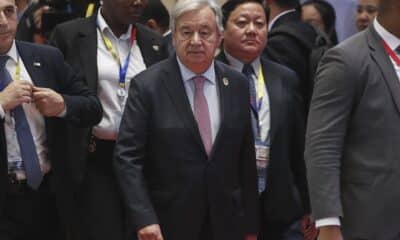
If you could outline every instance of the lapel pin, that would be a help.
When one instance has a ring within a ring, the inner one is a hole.
[[[229,84],[229,82],[228,78],[225,77],[221,80],[223,80],[223,84],[226,86],[230,85]]]
[[[33,65],[35,67],[41,67],[41,63],[39,62],[34,62]]]
[[[158,51],[159,51],[159,46],[158,45],[154,45],[152,46],[153,50]]]

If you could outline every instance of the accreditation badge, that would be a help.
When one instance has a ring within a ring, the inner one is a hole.
[[[269,154],[270,150],[269,146],[264,143],[258,142],[256,142],[255,146],[257,165],[257,167],[261,168],[265,168],[268,166],[269,160]]]

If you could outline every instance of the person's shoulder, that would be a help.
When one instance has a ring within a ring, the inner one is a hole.
[[[343,61],[346,61],[353,64],[357,62],[362,61],[369,59],[367,56],[370,52],[367,41],[367,32],[365,31],[356,34],[340,43],[334,47],[328,50],[325,54],[325,56],[332,56],[332,55],[341,57]]]
[[[263,68],[267,71],[273,71],[280,75],[286,76],[289,77],[297,77],[295,72],[291,69],[286,66],[275,62],[269,59],[265,56],[261,56],[261,61]]]
[[[264,72],[265,70],[267,76],[274,76],[279,79],[280,82],[284,85],[295,88],[298,87],[299,81],[300,81],[298,76],[295,71],[294,71],[286,66],[275,62],[271,60],[264,56],[261,58],[261,62]]]
[[[269,41],[276,41],[281,42],[288,39],[293,40],[303,46],[311,49],[313,45],[317,36],[315,29],[309,24],[301,21],[290,21],[292,22],[283,23],[278,26],[273,28],[269,33]]]
[[[96,16],[92,16],[88,18],[78,18],[61,23],[56,26],[55,29],[56,30],[63,32],[67,32],[68,33],[78,31],[88,26],[92,27],[93,25],[95,28],[95,20]]]
[[[162,39],[162,35],[161,35],[155,31],[149,28],[142,24],[138,23],[135,24],[135,25],[137,29],[138,33],[142,37],[150,38],[155,39],[159,41],[163,40]]]
[[[215,65],[217,69],[222,75],[222,77],[224,77],[230,79],[233,84],[239,84],[240,86],[244,84],[245,85],[247,85],[247,80],[243,74],[225,63],[221,61],[216,59],[215,61]]]
[[[138,79],[136,80],[142,82],[156,81],[156,79],[159,79],[165,77],[165,72],[169,72],[174,66],[173,61],[175,60],[171,57],[170,57],[152,65],[145,70],[141,72],[134,77],[134,79]]]
[[[20,51],[30,51],[34,53],[34,55],[42,55],[59,53],[61,52],[56,48],[52,46],[44,44],[40,44],[22,41],[16,41],[17,47],[19,50]]]

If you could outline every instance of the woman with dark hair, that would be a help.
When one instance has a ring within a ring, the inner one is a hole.
[[[336,16],[335,11],[332,5],[328,2],[324,0],[308,0],[302,4],[301,8],[302,16],[303,21],[308,22],[327,34],[331,41],[332,45],[336,45],[338,42],[337,35],[335,27]]]

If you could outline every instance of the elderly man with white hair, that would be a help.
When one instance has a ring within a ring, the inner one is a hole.
[[[251,127],[248,84],[244,76],[223,64],[214,60],[215,51],[220,44],[222,33],[221,10],[213,0],[188,0],[178,2],[172,12],[172,30],[173,42],[176,48],[176,55],[155,65],[138,75],[132,80],[115,152],[115,166],[127,207],[127,214],[132,220],[132,228],[137,232],[139,240],[234,240],[255,239],[258,231],[258,198],[254,143]]]

